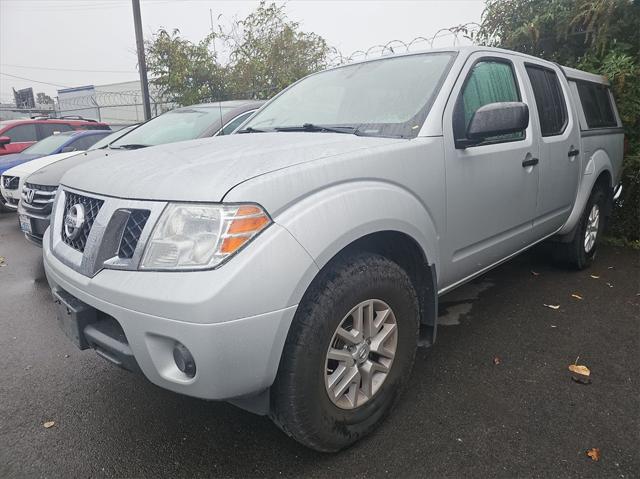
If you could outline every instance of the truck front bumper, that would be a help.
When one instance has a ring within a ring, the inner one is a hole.
[[[139,369],[154,384],[176,392],[205,399],[222,400],[251,396],[267,389],[275,379],[284,343],[305,284],[316,274],[317,268],[310,257],[285,229],[272,225],[261,237],[221,268],[202,272],[151,272],[104,270],[91,278],[78,273],[55,257],[49,246],[49,232],[44,235],[43,252],[46,275],[55,296],[75,298],[96,311],[99,321],[89,320],[94,326],[83,339],[102,356],[128,369]],[[188,349],[194,360],[196,369],[195,376],[190,377],[178,368],[173,351],[179,343]],[[209,284],[210,295],[202,296],[203,285]],[[229,300],[244,297],[244,303],[229,304]],[[278,262],[283,275],[272,267]],[[245,314],[253,308],[256,314]]]

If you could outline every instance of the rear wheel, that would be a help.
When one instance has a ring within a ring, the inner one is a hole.
[[[584,211],[577,225],[573,240],[569,243],[557,244],[557,259],[564,260],[577,269],[584,269],[590,266],[595,258],[599,241],[604,229],[607,197],[605,190],[600,184],[596,184],[592,191]]]
[[[308,447],[325,452],[337,451],[348,446],[375,429],[393,407],[408,377],[414,361],[419,324],[417,296],[409,277],[401,267],[384,257],[373,254],[360,254],[337,261],[321,273],[301,302],[286,342],[277,378],[272,388],[272,418],[287,434]]]

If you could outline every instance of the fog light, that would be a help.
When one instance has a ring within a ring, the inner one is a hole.
[[[189,351],[184,345],[180,343],[176,343],[173,350],[173,357],[177,367],[182,372],[189,377],[192,378],[195,376],[196,370],[195,360]]]

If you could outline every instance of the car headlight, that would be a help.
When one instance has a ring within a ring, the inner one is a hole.
[[[140,268],[148,270],[193,270],[213,268],[238,251],[271,223],[271,219],[261,207],[252,204],[240,205],[171,203],[163,212],[154,228],[145,250]]]

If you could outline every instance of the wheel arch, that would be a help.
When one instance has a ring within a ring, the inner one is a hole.
[[[608,198],[606,215],[610,214],[614,177],[613,173],[614,169],[611,160],[605,151],[601,149],[591,155],[585,167],[577,194],[573,209],[569,217],[557,234],[558,239],[562,242],[570,242],[573,238],[573,234],[594,187],[599,186],[603,186]]]

